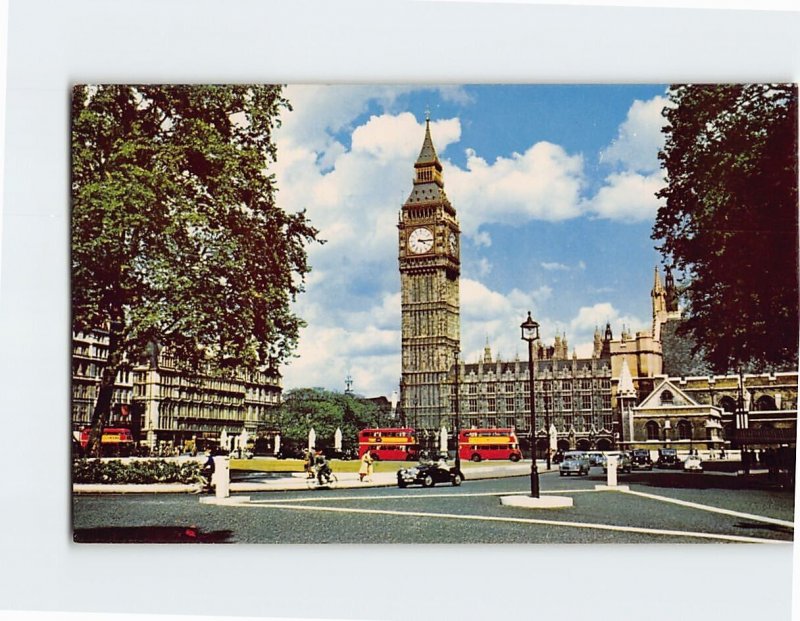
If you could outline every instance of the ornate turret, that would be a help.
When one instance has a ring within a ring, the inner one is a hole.
[[[593,352],[592,357],[596,358],[600,357],[602,350],[603,342],[601,333],[598,326],[596,326],[594,334]]]
[[[671,314],[678,312],[678,298],[677,291],[671,271],[669,267],[666,268],[665,283],[665,303],[667,312]]]
[[[604,336],[600,353],[600,357],[609,357],[611,354],[611,342],[613,338],[610,322],[607,322],[606,324]]]

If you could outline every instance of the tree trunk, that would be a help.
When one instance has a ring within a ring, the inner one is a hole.
[[[87,456],[101,457],[101,443],[103,431],[109,419],[114,391],[115,381],[121,366],[122,360],[119,344],[123,325],[122,321],[111,320],[109,331],[109,345],[107,361],[102,371],[98,394],[91,420],[91,427],[86,452]]]

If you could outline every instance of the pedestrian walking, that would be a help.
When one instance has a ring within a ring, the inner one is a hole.
[[[361,458],[361,462],[358,473],[359,473],[359,480],[363,482],[366,478],[370,478],[372,468],[373,460],[369,450],[364,452]]]
[[[314,478],[314,463],[315,455],[313,449],[306,449],[303,454],[304,456],[304,467],[306,474],[307,478],[311,479]]]

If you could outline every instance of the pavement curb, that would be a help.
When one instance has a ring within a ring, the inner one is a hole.
[[[192,484],[72,484],[73,494],[141,494],[164,493],[197,493],[198,487]],[[253,492],[301,491],[310,489],[302,473],[286,473],[285,477],[279,477],[267,482],[231,482],[229,488],[231,492]],[[477,480],[526,476],[530,474],[530,464],[513,464],[513,465],[478,467],[464,470],[465,480]],[[358,489],[372,487],[392,487],[396,485],[396,472],[374,474],[373,481],[361,482],[357,473],[337,473],[339,480],[336,489]],[[541,469],[540,475],[549,471]],[[551,468],[550,472],[556,472],[557,468]]]

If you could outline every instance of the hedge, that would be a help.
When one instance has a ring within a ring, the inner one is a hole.
[[[158,483],[176,483],[191,484],[197,482],[201,469],[201,464],[195,461],[179,463],[172,461],[160,460],[133,460],[125,463],[119,460],[103,461],[96,459],[78,459],[73,462],[73,483],[139,484]]]

